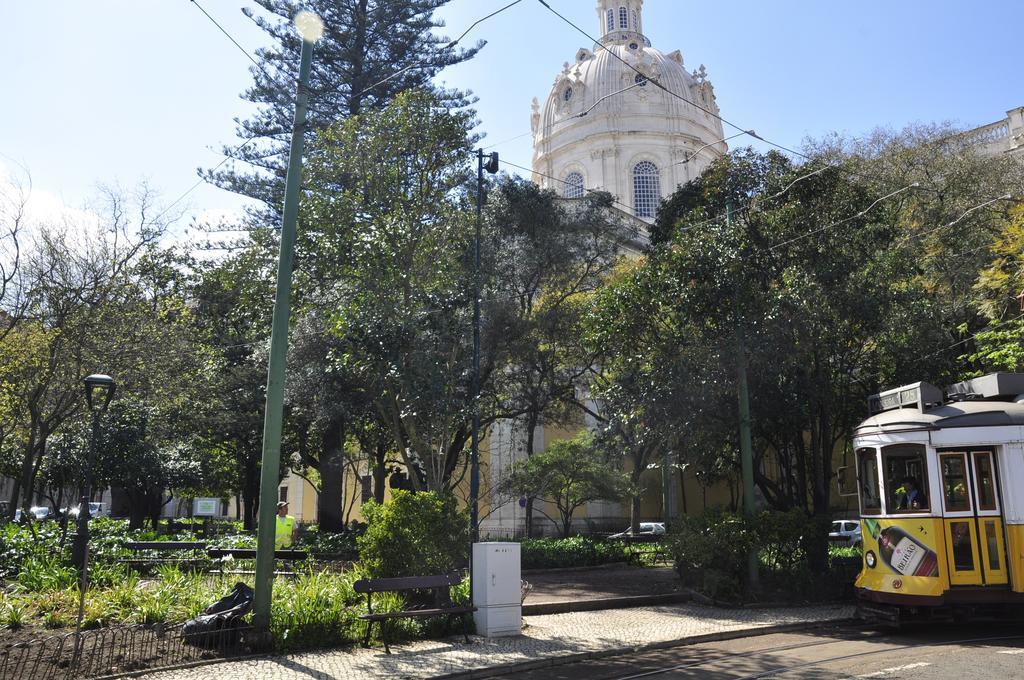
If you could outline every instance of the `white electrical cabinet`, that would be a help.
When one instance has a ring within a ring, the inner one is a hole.
[[[473,544],[472,587],[473,601],[477,609],[474,615],[477,634],[487,637],[517,636],[521,634],[522,619],[521,592],[521,552],[519,543],[488,542]]]

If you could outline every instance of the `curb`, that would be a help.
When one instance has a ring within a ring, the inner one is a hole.
[[[522,606],[522,616],[531,616],[577,612],[617,609],[685,603],[692,600],[690,593],[684,592],[666,594],[633,596],[574,601],[572,600],[564,601],[544,602]]]
[[[486,668],[432,676],[430,680],[472,680],[480,678],[490,678],[519,672],[550,668],[586,661],[634,653],[638,653],[706,643],[804,630],[827,625],[847,625],[858,621],[852,618],[790,624],[784,624],[700,635],[674,640],[571,654]]]

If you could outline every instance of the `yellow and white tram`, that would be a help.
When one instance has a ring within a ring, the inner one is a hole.
[[[944,395],[938,388],[923,382],[874,395],[870,401],[872,416],[855,428],[854,439],[865,562],[856,583],[861,615],[896,622],[916,618],[1024,613],[1024,374],[997,373],[954,385]]]

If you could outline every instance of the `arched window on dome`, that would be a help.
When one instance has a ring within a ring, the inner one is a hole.
[[[606,25],[606,32],[612,32],[615,28],[615,24],[614,9],[608,9],[606,13],[607,20]]]
[[[628,18],[628,11],[626,7],[619,7],[619,19],[620,29],[625,30],[629,29]]]
[[[632,29],[636,32],[640,32],[640,28],[639,24],[638,15],[636,10],[632,10]]]
[[[565,176],[563,196],[568,199],[578,199],[583,197],[584,193],[584,178],[582,174],[578,172],[572,172]]]
[[[634,211],[637,217],[644,218],[654,218],[661,198],[660,187],[660,173],[656,165],[649,161],[642,161],[633,168]]]

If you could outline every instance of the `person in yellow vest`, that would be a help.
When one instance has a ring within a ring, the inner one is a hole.
[[[288,508],[288,502],[282,501],[277,504],[276,530],[275,537],[275,549],[284,549],[291,548],[296,537],[297,533],[295,518],[287,514]]]

